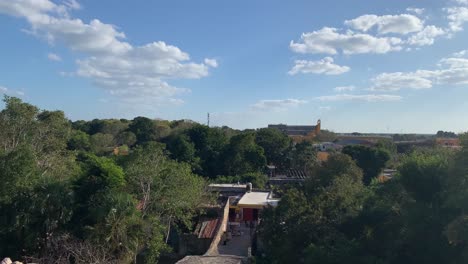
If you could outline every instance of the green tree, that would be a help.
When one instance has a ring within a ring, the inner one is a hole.
[[[226,148],[224,154],[223,152],[223,157],[225,172],[228,175],[240,175],[249,173],[262,172],[266,165],[266,159],[264,155],[264,151],[262,147],[258,146],[255,142],[255,133],[245,133],[232,137],[229,144]]]
[[[379,175],[381,171],[386,165],[390,158],[389,152],[381,149],[377,149],[359,145],[354,146],[347,146],[343,148],[342,153],[346,154],[350,156],[355,160],[357,164],[363,171],[363,180],[366,185],[370,184],[371,180]]]
[[[96,133],[90,137],[91,148],[94,153],[102,155],[102,154],[111,153],[113,149],[115,146],[115,140],[112,134],[108,134]]]
[[[246,173],[248,174],[233,176],[219,176],[214,179],[213,182],[220,183],[252,183],[253,187],[262,189],[265,188],[268,178],[264,173]]]
[[[449,159],[450,156],[442,152],[438,153],[434,151],[434,152],[428,154],[424,153],[416,152],[406,158],[398,169],[399,173],[399,180],[404,187],[417,201],[425,203],[431,204],[431,207],[440,207],[440,201],[439,201],[445,179],[448,177]]]
[[[39,109],[32,105],[22,102],[19,98],[11,97],[5,95],[3,100],[5,103],[5,109],[0,112],[0,141],[3,150],[8,152],[16,148],[21,144],[32,142],[34,133],[36,132],[37,126],[36,118],[39,113]]]
[[[255,141],[257,145],[261,146],[264,150],[265,155],[268,164],[273,164],[277,166],[282,165],[286,155],[287,151],[291,144],[291,139],[283,133],[277,129],[267,128],[263,128],[256,131],[256,136]]]
[[[200,163],[200,158],[196,156],[196,151],[195,146],[190,140],[188,136],[184,134],[178,134],[180,135],[170,136],[166,144],[167,148],[170,153],[170,157],[173,159],[181,162],[185,162],[191,165],[194,170],[197,171],[201,170]]]
[[[317,160],[317,151],[309,141],[303,141],[305,142],[297,143],[294,147],[291,153],[291,168],[304,171],[304,172],[309,173],[313,170],[313,168],[317,166],[318,161]]]
[[[211,128],[206,126],[200,125],[196,125],[186,131],[186,133],[192,143],[194,144],[196,152],[196,156],[200,158],[200,164],[201,170],[194,171],[199,174],[213,178],[220,174],[224,173],[225,170],[222,165],[221,155],[228,142],[227,138],[223,131],[217,128]]]
[[[75,196],[76,208],[73,215],[72,222],[77,229],[77,234],[84,234],[86,229],[95,225],[102,217],[101,215],[107,213],[99,210],[100,205],[106,202],[107,193],[119,191],[125,186],[125,178],[123,169],[112,160],[104,157],[100,157],[90,154],[81,154],[78,158],[80,162],[82,170],[81,174],[75,182],[73,187]]]
[[[136,148],[132,154],[128,156],[125,162],[125,169],[131,190],[140,202],[143,216],[147,216],[151,215],[157,217],[169,229],[172,224],[176,221],[189,226],[191,218],[198,209],[200,204],[205,200],[205,183],[203,179],[193,174],[189,165],[168,159],[165,155],[161,144],[150,143]]]
[[[135,134],[137,139],[137,143],[142,143],[150,141],[153,141],[157,139],[157,134],[153,120],[150,119],[145,117],[137,117],[132,120],[132,121],[128,128],[128,130]]]
[[[117,137],[120,133],[124,131],[128,128],[129,124],[128,122],[122,122],[121,120],[113,119],[109,119],[105,120],[102,120],[102,124],[99,131],[97,133],[111,134],[113,137]]]
[[[116,138],[116,142],[118,145],[122,145],[133,146],[137,141],[136,135],[132,132],[128,131],[123,131],[119,133]]]
[[[337,154],[335,158],[332,157],[329,164],[325,164],[323,171],[328,171],[328,179],[314,177],[307,179],[306,188],[290,188],[281,199],[277,208],[266,208],[262,214],[262,221],[259,228],[259,233],[265,247],[267,257],[266,262],[271,263],[307,263],[311,261],[317,261],[321,263],[340,263],[349,258],[355,247],[342,231],[347,222],[359,215],[366,196],[361,175],[351,159],[345,155]],[[326,169],[339,161],[343,166],[338,169]]]
[[[136,263],[136,257],[142,250],[149,249],[147,253],[156,263],[158,257],[161,252],[169,250],[163,239],[163,230],[158,221],[150,221],[150,218],[143,219],[140,212],[137,209],[137,202],[130,194],[123,192],[111,192],[106,194],[103,200],[104,202],[100,204],[98,210],[106,214],[100,214],[101,218],[93,228],[94,232],[90,235],[89,240],[99,245],[105,245],[106,250],[123,263]]]
[[[400,256],[408,260],[413,263],[434,263],[449,262],[454,256],[448,240],[444,237],[444,233],[450,213],[442,205],[445,193],[443,187],[448,176],[448,172],[450,156],[443,152],[432,151],[431,153],[422,153],[416,152],[405,159],[403,163],[399,168],[399,173],[398,180],[409,194],[412,200],[403,207],[403,215],[407,231],[404,235],[407,251],[402,251]],[[415,242],[419,240],[419,244]]]
[[[50,234],[63,227],[70,217],[72,208],[68,181],[59,181],[53,178],[42,175],[33,151],[28,145],[22,145],[7,154],[0,155],[0,254],[4,256],[20,257],[20,254],[31,255],[41,251],[47,243]]]
[[[0,201],[11,202],[14,194],[21,191],[31,189],[39,179],[39,169],[37,166],[37,161],[33,151],[28,145],[23,145],[10,152],[0,154],[0,180],[1,184],[0,193]]]
[[[317,166],[312,170],[312,174],[306,185],[314,189],[329,185],[335,178],[345,174],[350,177],[355,181],[362,180],[363,176],[362,170],[358,167],[354,161],[347,155],[339,153],[335,153],[330,156],[327,161],[323,162],[321,165]]]
[[[457,136],[454,132],[444,131],[440,131],[442,130],[438,131],[437,130],[436,137],[445,138],[457,138]]]
[[[71,136],[67,144],[68,145],[68,149],[73,150],[77,150],[86,151],[90,150],[91,147],[90,136],[86,133],[80,130],[77,130],[73,131]]]

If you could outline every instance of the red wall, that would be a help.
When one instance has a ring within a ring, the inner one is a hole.
[[[255,220],[253,218],[253,209],[251,208],[243,208],[243,220],[246,221],[251,221]]]

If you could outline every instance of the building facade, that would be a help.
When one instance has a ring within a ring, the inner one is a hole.
[[[309,139],[311,139],[320,134],[321,124],[321,120],[318,120],[316,124],[317,125],[297,125],[275,124],[270,124],[269,123],[268,128],[274,128],[279,130],[287,135],[292,138],[296,142],[300,142]]]

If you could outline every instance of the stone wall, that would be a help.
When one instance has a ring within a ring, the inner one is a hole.
[[[205,254],[205,256],[216,255],[218,255],[218,244],[219,244],[223,234],[227,229],[227,225],[229,217],[229,207],[230,203],[228,198],[224,207],[223,212],[222,221],[219,222],[216,234],[213,239],[208,249]]]

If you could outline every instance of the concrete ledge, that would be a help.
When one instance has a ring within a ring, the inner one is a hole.
[[[226,231],[229,214],[229,208],[230,204],[229,201],[229,197],[224,207],[222,220],[218,225],[217,232],[212,241],[209,248],[208,249],[204,255],[205,256],[214,256],[219,254],[218,249],[218,244],[219,244],[223,234]]]

